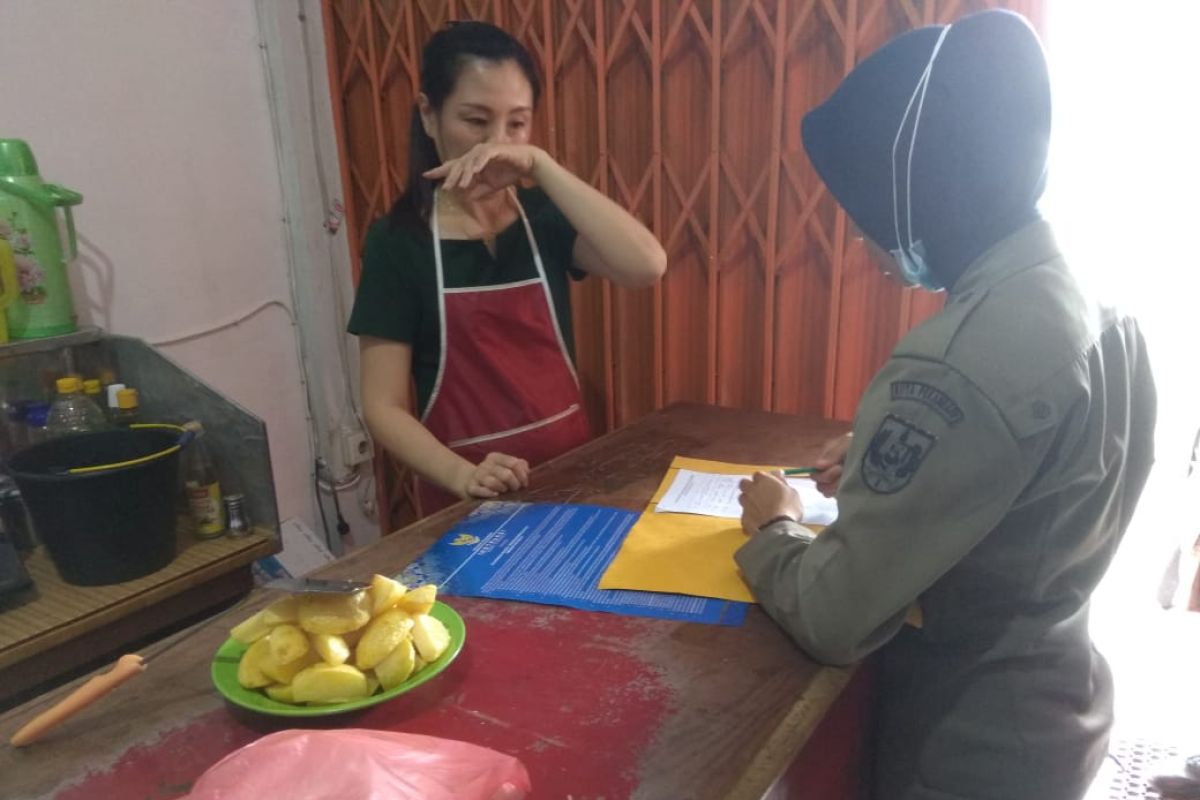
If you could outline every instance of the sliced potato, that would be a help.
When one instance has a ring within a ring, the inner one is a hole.
[[[368,696],[368,685],[366,676],[359,670],[352,666],[345,664],[334,666],[319,662],[302,670],[296,674],[292,682],[293,696],[296,703],[334,703]]]
[[[291,684],[286,685],[278,684],[265,687],[266,694],[272,699],[281,702],[290,704],[295,702]]]
[[[320,656],[327,664],[336,665],[344,663],[350,658],[350,648],[343,637],[335,634],[310,634],[310,640],[313,647]]]
[[[407,638],[414,625],[412,617],[402,610],[394,608],[384,612],[369,623],[355,649],[356,666],[363,670],[372,668],[386,657],[403,639]]]
[[[238,665],[237,678],[239,684],[243,687],[248,689],[265,687],[273,682],[262,670],[262,662],[270,656],[269,644],[266,638],[260,638],[253,642],[243,655]]]
[[[370,620],[371,597],[365,589],[350,595],[325,595],[315,594],[301,595],[298,612],[299,627],[311,633],[344,634],[362,627]]]
[[[396,606],[407,591],[407,587],[393,579],[376,573],[372,578],[370,591],[372,598],[372,616],[378,616],[383,612]]]
[[[429,584],[410,589],[395,579],[377,574],[372,577],[370,588],[348,595],[299,594],[280,599],[233,627],[230,636],[247,647],[238,665],[237,680],[245,689],[261,689],[266,696],[283,703],[312,705],[338,703],[362,698],[397,687],[443,655],[450,646],[450,634],[442,623],[428,614],[437,599],[437,585]]]
[[[250,645],[270,632],[270,625],[266,624],[263,611],[259,611],[232,628],[230,632],[230,637],[241,644]]]
[[[294,676],[303,669],[314,664],[323,663],[315,650],[310,650],[302,656],[282,665],[276,661],[269,648],[267,653],[260,659],[259,666],[263,674],[272,681],[279,684],[289,684],[294,680]]]
[[[433,607],[437,594],[437,587],[432,584],[426,584],[407,591],[398,603],[398,607],[411,614],[427,614]]]
[[[375,666],[374,672],[383,688],[389,690],[401,684],[414,673],[416,657],[413,643],[411,638],[405,638],[388,656]]]
[[[267,625],[272,626],[287,623],[296,623],[298,619],[299,600],[298,596],[289,596],[273,603],[262,611],[263,619]]]
[[[304,656],[310,649],[309,639],[305,632],[296,625],[285,623],[274,627],[267,638],[273,659],[276,663],[282,665],[290,663]]]
[[[450,635],[445,627],[439,620],[426,614],[413,616],[412,638],[415,647],[423,660],[428,663],[435,661],[448,649],[450,642]]]

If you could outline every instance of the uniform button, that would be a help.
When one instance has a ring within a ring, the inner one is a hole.
[[[1031,408],[1033,417],[1040,420],[1047,419],[1051,413],[1051,408],[1049,404],[1044,401],[1038,400],[1033,402]]]

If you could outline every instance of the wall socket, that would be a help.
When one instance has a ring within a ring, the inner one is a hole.
[[[341,429],[340,436],[343,463],[348,467],[353,467],[369,461],[373,458],[373,451],[371,442],[365,431],[353,429]]]

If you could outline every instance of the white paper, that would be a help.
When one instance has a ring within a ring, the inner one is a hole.
[[[740,519],[742,511],[738,500],[740,493],[739,482],[751,476],[717,474],[680,469],[670,487],[656,507],[656,512],[688,513],[716,517]],[[815,481],[809,478],[787,478],[788,484],[798,491],[804,510],[802,522],[806,524],[828,525],[836,520],[838,512],[836,500],[822,495],[817,488]]]

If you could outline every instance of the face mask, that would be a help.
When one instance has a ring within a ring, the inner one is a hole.
[[[913,238],[911,204],[912,163],[923,104],[934,61],[951,27],[947,25],[942,31],[932,50],[930,58],[920,77],[903,115],[893,143],[892,154],[892,179],[894,228],[898,247],[891,252],[904,279],[912,286],[919,286],[936,292],[946,288],[929,267],[923,242]],[[901,234],[900,213],[900,188],[898,180],[897,157],[903,132],[915,102],[916,106],[904,169],[903,193],[904,197],[906,238]]]

